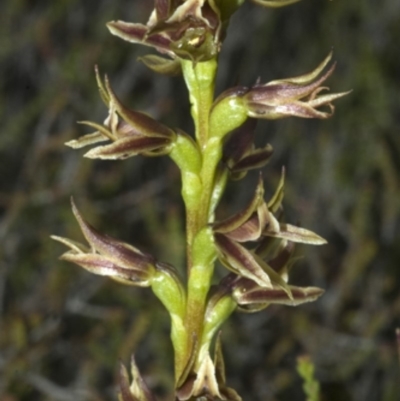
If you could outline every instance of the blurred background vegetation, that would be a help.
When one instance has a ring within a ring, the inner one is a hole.
[[[62,0],[2,0],[0,6],[0,316],[0,400],[5,401],[98,401],[115,400],[117,359],[127,362],[133,351],[150,386],[156,390],[161,400],[171,398],[172,359],[167,317],[150,290],[124,287],[56,259],[66,249],[48,238],[51,233],[78,240],[82,238],[70,210],[69,199],[72,194],[86,218],[104,232],[131,243],[182,269],[184,260],[182,204],[179,195],[179,173],[169,158],[146,159],[138,156],[123,162],[99,162],[81,158],[84,151],[72,151],[62,144],[88,131],[74,122],[86,119],[101,122],[107,114],[97,92],[93,71],[94,63],[109,74],[114,89],[129,106],[149,113],[166,124],[192,132],[186,91],[180,79],[156,76],[135,60],[151,50],[123,42],[107,33],[105,22],[115,19],[146,22],[153,1],[130,0],[96,1]],[[267,194],[271,194],[284,164],[287,170],[286,220],[300,223],[329,239],[329,245],[319,248],[303,247],[298,251],[305,257],[297,265],[291,279],[292,283],[325,287],[327,292],[318,302],[297,308],[273,307],[254,315],[236,315],[224,326],[223,337],[229,385],[236,388],[246,401],[304,401],[301,380],[295,369],[297,356],[307,354],[312,358],[324,401],[398,401],[400,376],[395,344],[395,328],[400,326],[400,56],[400,2],[391,0],[337,1],[305,0],[297,5],[277,10],[264,10],[247,3],[235,16],[222,54],[217,88],[219,92],[235,83],[252,84],[260,75],[262,82],[312,71],[333,46],[338,67],[328,84],[336,91],[354,89],[351,95],[337,102],[336,116],[329,121],[305,121],[294,119],[260,123],[258,140],[272,143],[276,153],[264,171]],[[251,174],[244,180],[231,185],[220,209],[233,213],[250,198],[256,176]]]

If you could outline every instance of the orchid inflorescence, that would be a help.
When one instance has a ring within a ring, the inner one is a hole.
[[[182,280],[174,267],[130,245],[98,232],[81,215],[73,200],[72,208],[88,246],[56,235],[52,237],[70,248],[61,258],[79,265],[92,273],[109,277],[123,284],[152,288],[171,316],[171,336],[175,357],[175,397],[179,400],[199,399],[241,400],[240,396],[226,384],[219,328],[234,311],[257,312],[272,304],[297,305],[317,299],[324,291],[315,287],[300,287],[289,284],[289,274],[296,260],[294,249],[296,243],[320,245],[327,241],[311,231],[283,221],[282,207],[285,173],[284,168],[275,192],[267,202],[264,198],[264,188],[261,173],[253,196],[247,206],[228,218],[216,221],[215,212],[229,180],[240,180],[251,170],[259,169],[267,164],[273,152],[271,144],[259,149],[254,146],[256,119],[275,119],[289,117],[326,119],[334,113],[333,102],[348,93],[326,93],[330,89],[322,85],[334,71],[336,64],[331,64],[332,52],[310,73],[292,78],[280,79],[264,84],[257,82],[252,87],[238,86],[228,89],[215,98],[214,87],[218,58],[231,16],[245,0],[155,0],[155,6],[147,24],[114,21],[107,24],[111,33],[127,41],[153,47],[164,56],[150,55],[140,58],[154,72],[170,75],[182,73],[189,92],[195,131],[193,137],[180,129],[168,127],[144,113],[130,109],[119,100],[106,76],[102,78],[96,66],[95,73],[100,96],[110,111],[103,124],[89,121],[80,122],[96,131],[66,144],[74,149],[94,145],[84,156],[99,159],[123,159],[140,154],[144,156],[169,155],[179,168],[182,179],[182,194],[186,211],[187,283]],[[144,382],[132,357],[132,383],[125,367],[121,366],[119,378],[121,401],[149,401],[155,398]],[[216,259],[230,272],[216,286],[211,286]],[[298,0],[251,0],[256,4],[268,7],[278,7],[294,3]],[[214,357],[209,356],[214,342]]]

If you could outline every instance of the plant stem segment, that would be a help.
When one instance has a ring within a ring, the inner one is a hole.
[[[196,63],[186,60],[181,60],[184,77],[189,93],[195,129],[195,142],[181,132],[170,154],[182,171],[182,193],[186,210],[186,224],[188,279],[186,309],[183,321],[186,336],[181,336],[184,346],[175,347],[176,357],[176,373],[179,378],[188,368],[187,364],[192,363],[195,371],[208,349],[216,330],[232,312],[236,305],[229,296],[219,307],[220,311],[209,311],[206,305],[213,275],[216,252],[211,224],[214,220],[215,209],[226,185],[227,175],[216,173],[222,156],[224,135],[241,124],[248,117],[240,101],[233,97],[219,103],[213,111],[214,88],[217,65],[216,58],[208,61]],[[187,362],[186,367],[182,363],[182,359]]]
[[[206,62],[194,64],[190,61],[182,60],[183,74],[188,88],[191,105],[191,111],[195,127],[195,137],[201,156],[201,167],[197,175],[199,186],[196,192],[196,198],[192,197],[192,203],[185,202],[187,223],[188,271],[188,292],[185,324],[187,331],[188,339],[201,343],[202,338],[207,295],[210,289],[216,255],[212,230],[209,226],[213,219],[213,214],[210,210],[211,201],[214,185],[216,170],[222,154],[222,140],[218,138],[210,138],[210,113],[214,97],[214,87],[217,64],[217,60],[213,59]],[[190,193],[191,189],[185,189],[185,182],[183,182],[183,192]],[[194,344],[188,344],[191,350]],[[202,345],[198,344],[197,350]]]
[[[194,123],[195,123],[195,132],[196,138],[201,148],[205,147],[209,134],[209,115],[213,101],[214,95],[215,78],[217,69],[217,59],[212,59],[206,62],[196,64],[189,60],[181,60],[184,78],[188,89],[191,105],[191,111]]]

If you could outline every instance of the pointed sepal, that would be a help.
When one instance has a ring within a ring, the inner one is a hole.
[[[158,156],[169,153],[170,149],[169,150],[170,140],[162,138],[138,137],[125,137],[127,138],[122,138],[108,145],[99,146],[88,151],[84,156],[91,159],[116,160],[122,160],[140,154],[148,156]]]
[[[237,229],[249,220],[252,215],[256,212],[258,207],[263,203],[264,190],[263,183],[261,176],[260,175],[256,189],[252,198],[245,208],[239,212],[224,220],[213,223],[213,231],[216,233],[220,233],[224,234],[229,233]]]
[[[236,283],[236,288],[233,290],[232,295],[240,308],[242,310],[250,311],[263,309],[270,304],[281,304],[291,306],[297,306],[303,303],[312,302],[319,298],[324,293],[323,289],[316,287],[306,287],[288,286],[290,293],[283,289],[275,286],[272,288],[259,287],[253,280],[242,279]]]
[[[230,270],[240,276],[246,277],[254,281],[262,287],[273,287],[269,276],[260,266],[252,253],[241,245],[233,241],[221,234],[215,234],[215,242],[219,256],[219,260]]]

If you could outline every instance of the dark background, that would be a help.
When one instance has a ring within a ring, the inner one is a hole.
[[[139,156],[123,162],[100,162],[82,158],[83,151],[73,151],[62,144],[89,131],[74,122],[86,119],[101,122],[107,114],[97,92],[93,71],[94,63],[109,74],[114,89],[129,106],[149,113],[166,124],[192,132],[187,95],[180,78],[157,77],[135,59],[153,51],[121,41],[108,33],[104,24],[113,18],[145,23],[152,7],[152,1],[1,0],[0,8],[0,400],[45,401],[115,400],[117,360],[127,361],[133,351],[148,382],[161,399],[171,399],[172,355],[168,334],[168,317],[149,290],[124,287],[56,259],[66,249],[48,238],[52,233],[78,240],[82,238],[70,211],[69,198],[73,194],[83,214],[99,229],[183,268],[183,209],[179,194],[179,173],[169,158],[146,159]],[[351,95],[336,102],[336,115],[328,121],[283,120],[259,123],[259,144],[269,141],[276,151],[264,173],[267,195],[271,194],[284,164],[287,170],[285,207],[288,221],[310,228],[329,240],[327,247],[299,247],[303,260],[297,264],[291,283],[324,287],[327,292],[318,302],[295,308],[274,306],[254,315],[235,314],[224,327],[223,338],[229,384],[237,389],[246,401],[305,400],[295,366],[298,355],[310,354],[326,401],[398,401],[400,374],[395,342],[395,328],[400,326],[400,55],[400,2],[391,0],[338,1],[305,0],[299,4],[273,11],[246,4],[235,14],[221,58],[217,89],[218,93],[238,82],[249,85],[261,76],[262,82],[312,71],[333,46],[338,68],[328,84],[335,91],[354,89]],[[251,174],[243,181],[230,185],[221,210],[236,211],[250,198],[257,174]]]

